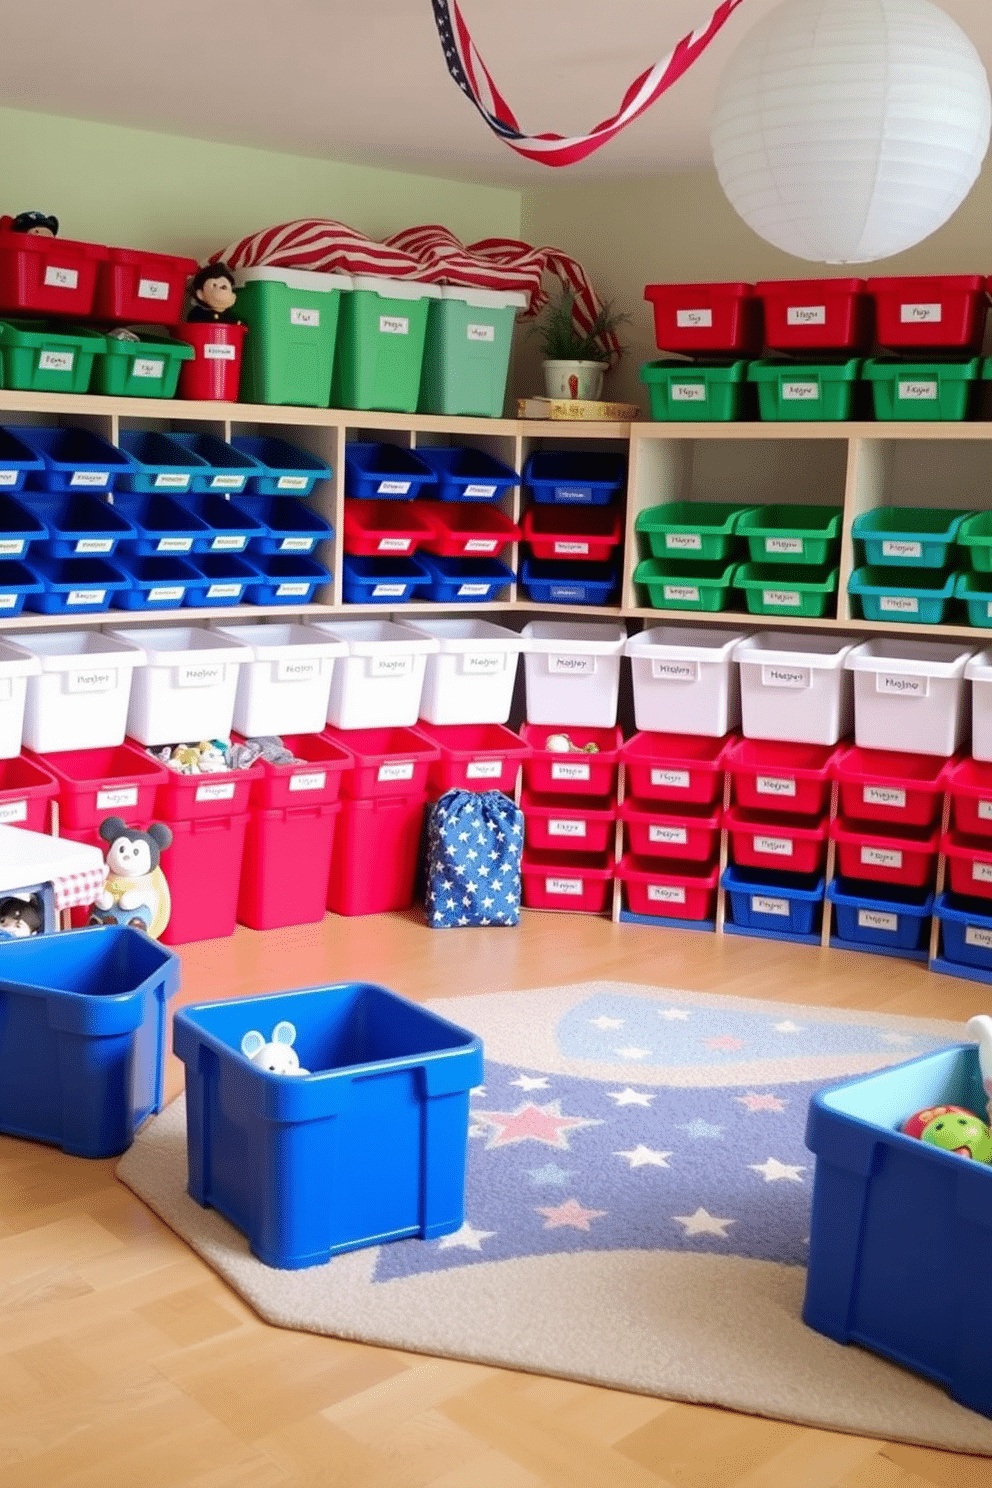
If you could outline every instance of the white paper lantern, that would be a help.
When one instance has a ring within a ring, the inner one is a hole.
[[[738,214],[762,238],[796,257],[827,263],[861,263],[891,256],[925,239],[953,214],[975,183],[990,139],[989,81],[975,47],[954,21],[928,0],[788,0],[748,32],[721,79],[711,125],[713,158],[722,188]]]

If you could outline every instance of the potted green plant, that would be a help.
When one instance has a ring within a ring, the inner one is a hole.
[[[580,329],[574,318],[575,294],[566,288],[557,300],[550,301],[535,321],[532,333],[540,341],[547,397],[595,400],[600,397],[605,374],[619,359],[625,348],[617,348],[611,340],[620,326],[629,322],[629,316],[616,310],[612,301],[604,303],[588,330]]]

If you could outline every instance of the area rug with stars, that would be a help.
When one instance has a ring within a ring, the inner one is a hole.
[[[146,1125],[118,1166],[118,1175],[268,1321],[276,1325],[715,1405],[812,1425],[992,1456],[992,1423],[956,1404],[935,1385],[858,1347],[838,1345],[805,1327],[801,1320],[815,1166],[803,1139],[810,1097],[823,1087],[966,1039],[961,1025],[596,981],[576,986],[431,1000],[432,1010],[482,1037],[486,1081],[471,1094],[464,1225],[451,1235],[358,1249],[301,1272],[269,1268],[251,1254],[245,1236],[186,1194],[185,1114],[182,1098]]]

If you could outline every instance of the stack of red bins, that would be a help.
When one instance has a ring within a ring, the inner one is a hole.
[[[616,862],[617,787],[623,736],[619,727],[554,727],[528,723],[521,727],[521,737],[532,753],[524,762],[521,805],[525,819],[525,842],[522,863],[522,903],[526,908],[564,910],[601,914],[611,911]],[[548,747],[549,740],[560,742],[564,736],[571,747],[567,751]],[[595,752],[585,748],[595,744]]]
[[[619,813],[624,827],[625,852],[616,872],[623,885],[624,907],[629,915],[699,924],[713,924],[716,913],[726,757],[737,734],[716,737],[639,731],[624,745],[625,797]]]

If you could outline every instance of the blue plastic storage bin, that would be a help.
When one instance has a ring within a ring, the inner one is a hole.
[[[198,576],[187,590],[185,604],[191,607],[232,606],[245,601],[247,588],[260,579],[257,567],[240,555],[222,552],[197,554],[189,561]]]
[[[249,582],[245,595],[246,601],[259,605],[288,604],[300,602],[308,603],[313,599],[317,588],[330,582],[330,574],[324,566],[308,554],[260,554],[251,554],[249,561],[257,576]]]
[[[612,564],[596,562],[542,560],[527,556],[521,564],[520,583],[528,598],[539,603],[571,603],[603,606],[609,604],[616,594],[619,584],[619,569]]]
[[[14,616],[22,612],[28,595],[39,595],[43,593],[44,584],[25,563],[16,560],[1,559],[0,564],[0,620]]]
[[[432,498],[447,502],[458,501],[497,502],[520,483],[520,475],[509,466],[483,451],[470,447],[418,447],[417,456],[434,472],[437,482],[437,490],[430,493]]]
[[[724,871],[722,883],[726,892],[729,917],[733,924],[747,930],[802,936],[814,934],[819,929],[825,885],[823,878],[811,875],[790,874],[754,868],[742,868],[729,865]]]
[[[431,576],[420,557],[347,555],[343,556],[343,598],[346,603],[394,603],[427,596],[426,591],[432,582]]]
[[[424,487],[435,487],[436,475],[418,454],[395,444],[357,441],[345,445],[345,494],[352,497],[403,500],[413,499],[421,493],[435,495],[434,491],[424,492]]]
[[[22,498],[14,498],[0,492],[0,558],[22,558],[28,556],[30,545],[45,542],[49,536],[47,524],[31,509],[29,492]]]
[[[834,940],[849,944],[852,949],[871,947],[905,953],[924,951],[928,948],[934,901],[934,894],[924,889],[896,884],[862,883],[851,880],[835,879],[827,886],[826,896],[834,905]]]
[[[311,494],[317,481],[330,478],[332,471],[329,465],[318,457],[276,436],[245,436],[237,435],[230,440],[231,447],[254,460],[259,467],[258,471],[249,475],[245,491],[251,494],[269,496],[291,494],[305,497]]]
[[[112,926],[62,932],[5,943],[0,967],[0,1130],[12,1135],[55,1144],[74,1156],[108,1158],[127,1150],[142,1122],[162,1105],[167,1002],[180,988],[180,964],[176,956],[140,931]]]
[[[246,452],[210,433],[171,433],[171,439],[198,459],[204,462],[209,469],[195,474],[190,488],[194,493],[215,492],[230,494],[241,494],[246,488],[249,477],[257,476],[263,470],[258,461]]]
[[[12,492],[22,489],[30,473],[41,473],[44,469],[44,462],[39,454],[33,450],[11,429],[0,427],[0,488],[8,492]]]
[[[946,892],[937,898],[934,910],[941,927],[941,955],[944,961],[986,974],[992,981],[992,900],[976,899]]]
[[[115,497],[115,508],[131,523],[134,530],[133,551],[142,556],[189,555],[197,543],[208,547],[213,529],[192,511],[188,501],[182,503],[165,494],[122,493]]]
[[[239,504],[214,491],[190,496],[182,501],[182,507],[205,524],[210,530],[208,535],[197,537],[194,541],[192,553],[245,553],[250,542],[263,542],[269,538],[268,528]]]
[[[25,505],[47,527],[48,539],[44,551],[46,556],[53,558],[93,556],[111,556],[121,541],[136,537],[135,528],[117,508],[98,495],[87,492],[64,493],[27,493],[24,499]]]
[[[125,430],[120,433],[120,445],[132,462],[132,471],[123,476],[119,484],[121,490],[138,493],[162,492],[185,493],[192,490],[194,477],[208,474],[210,468],[205,461],[190,451],[174,436],[157,431]]]
[[[418,555],[418,560],[426,570],[430,578],[430,587],[419,596],[437,602],[463,601],[476,603],[496,600],[507,587],[515,582],[514,571],[498,559],[487,557],[446,557],[425,552]]]
[[[253,1253],[268,1265],[294,1270],[324,1263],[334,1254],[414,1236],[428,1240],[458,1230],[463,1222],[470,1090],[483,1080],[483,1045],[473,1034],[378,986],[351,983],[187,1007],[174,1016],[173,1048],[186,1069],[187,1150],[190,1197],[205,1207],[213,1207],[247,1237]],[[296,1030],[295,1048],[306,1076],[268,1073],[240,1054],[242,1036],[255,1029],[268,1039],[277,1022],[289,1021]]]
[[[187,559],[171,555],[145,556],[137,553],[120,553],[116,561],[131,582],[129,588],[115,595],[113,601],[115,608],[133,611],[143,611],[180,608],[186,601],[188,590],[201,579],[199,573]]]
[[[129,587],[130,580],[114,562],[101,557],[82,557],[63,559],[32,559],[29,566],[34,575],[45,586],[41,592],[27,592],[25,601],[27,609],[43,613],[72,615],[106,611],[117,596]]]
[[[572,452],[540,450],[530,455],[524,467],[523,478],[535,502],[540,504],[549,503],[607,505],[623,488],[626,478],[626,459],[620,455],[582,451]]]
[[[809,1105],[805,1145],[816,1155],[808,1272],[803,1317],[809,1326],[840,1343],[855,1342],[938,1381],[962,1406],[992,1416],[992,1370],[989,1363],[989,1339],[992,1335],[992,1292],[975,1279],[984,1277],[992,1244],[992,1168],[902,1134],[899,1128],[911,1114],[936,1104],[955,1104],[983,1115],[985,1100],[976,1045],[956,1045],[817,1093]]]
[[[106,493],[116,489],[121,479],[135,469],[128,453],[84,428],[29,426],[12,428],[7,431],[41,458],[43,469],[28,471],[26,484],[29,489],[60,491],[87,489]]]
[[[265,530],[264,535],[255,537],[251,545],[251,552],[265,554],[299,554],[312,553],[319,543],[333,536],[333,527],[328,521],[297,498],[279,496],[263,498],[242,497],[238,504],[241,509],[260,523]]]

